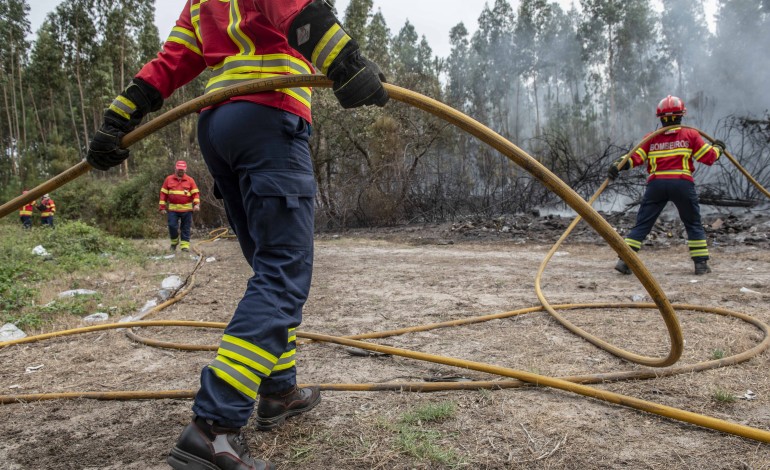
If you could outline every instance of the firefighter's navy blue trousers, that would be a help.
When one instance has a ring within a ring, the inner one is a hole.
[[[650,181],[647,185],[637,216],[635,225],[626,237],[627,244],[637,251],[653,227],[657,219],[669,201],[673,202],[685,227],[690,245],[690,252],[694,261],[708,260],[709,258],[706,248],[706,234],[701,221],[699,202],[694,183],[688,180],[680,179],[663,179],[659,178]],[[696,256],[700,254],[704,256]]]
[[[184,212],[168,211],[167,216],[167,223],[172,247],[178,245],[180,240],[180,231],[181,233],[181,241],[187,243],[183,243],[183,248],[190,245],[189,244],[191,234],[192,216],[192,212]]]
[[[237,236],[243,254],[254,270],[244,294],[225,330],[220,352],[227,338],[237,342],[244,341],[278,358],[286,352],[294,350],[295,342],[289,340],[289,329],[300,325],[303,306],[308,297],[312,274],[313,248],[314,198],[316,188],[308,142],[311,127],[305,120],[293,114],[278,109],[243,101],[236,101],[201,113],[198,122],[198,137],[204,158],[223,201],[230,224]],[[194,413],[228,427],[241,427],[246,424],[255,404],[254,390],[241,391],[215,374],[213,363],[203,368],[201,375],[201,387],[195,398]],[[282,370],[275,369],[269,376],[244,362],[235,361],[240,371],[247,367],[245,382],[256,377],[261,381],[258,390],[259,394],[280,392],[296,385],[296,370],[294,366]],[[236,288],[233,281],[227,281],[222,288]]]

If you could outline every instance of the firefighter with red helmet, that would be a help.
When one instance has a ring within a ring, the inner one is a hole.
[[[657,105],[656,114],[663,126],[674,126],[644,143],[620,168],[621,157],[608,168],[609,179],[615,179],[623,171],[645,164],[649,174],[647,186],[637,214],[636,223],[624,240],[632,250],[638,252],[657,219],[669,201],[673,202],[686,229],[690,256],[694,263],[694,274],[699,275],[711,272],[708,262],[709,254],[705,232],[701,220],[699,203],[693,176],[696,162],[708,165],[714,164],[724,152],[725,144],[718,140],[711,144],[704,141],[699,132],[693,129],[680,127],[682,119],[686,112],[685,104],[679,97],[668,95]],[[623,274],[630,274],[631,270],[620,258],[614,268]]]
[[[24,229],[32,229],[32,217],[34,209],[36,205],[36,200],[31,200],[22,206],[19,211],[20,221]],[[23,194],[27,194],[29,191],[27,190],[23,190]]]
[[[225,330],[215,358],[201,372],[200,387],[193,402],[193,420],[182,432],[167,460],[174,469],[247,470],[274,468],[271,463],[252,458],[240,431],[256,408],[256,423],[259,430],[269,430],[281,425],[286,419],[312,409],[321,399],[319,387],[298,387],[296,377],[296,329],[300,324],[312,277],[315,180],[309,146],[311,118],[311,88],[295,87],[229,98],[226,102],[203,109],[198,118],[198,141],[206,164],[214,180],[214,193],[222,197],[227,216],[253,272],[245,292]],[[205,94],[257,78],[322,73],[333,82],[333,92],[343,109],[369,105],[384,106],[389,99],[379,67],[361,54],[359,44],[346,32],[325,0],[280,0],[224,1],[188,0],[159,55],[145,65],[105,112],[102,125],[92,138],[86,158],[92,167],[104,171],[125,161],[129,151],[120,147],[122,136],[133,130],[150,111],[157,111],[172,93],[208,69]]]
[[[179,246],[182,251],[189,251],[192,221],[192,213],[200,210],[200,198],[199,189],[194,179],[186,174],[187,168],[187,162],[180,160],[175,163],[175,173],[166,177],[160,191],[159,202],[159,212],[167,217],[170,245],[172,252]]]

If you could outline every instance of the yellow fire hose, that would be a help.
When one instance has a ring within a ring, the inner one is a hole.
[[[374,384],[321,384],[325,390],[385,390],[394,389],[424,391],[454,389],[505,388],[531,384],[561,389],[724,432],[770,443],[770,432],[733,423],[582,385],[622,379],[657,377],[733,364],[746,360],[767,349],[770,342],[767,325],[747,315],[722,309],[670,303],[657,282],[635,254],[605,220],[583,199],[556,176],[526,153],[485,126],[440,102],[390,84],[385,84],[391,98],[424,110],[468,132],[494,148],[526,170],[557,194],[579,214],[569,231],[583,218],[595,229],[626,263],[648,292],[654,304],[570,304],[549,306],[538,286],[546,260],[538,271],[537,292],[543,306],[474,318],[345,338],[311,333],[297,332],[298,337],[316,341],[323,341],[489,373],[517,380],[503,382]],[[630,361],[643,365],[663,368],[639,371],[598,374],[576,377],[555,378],[481,363],[411,351],[363,342],[357,339],[374,338],[501,318],[545,309],[571,330],[583,336],[594,344]],[[555,309],[618,308],[658,308],[669,333],[671,348],[666,357],[656,358],[633,354],[614,347],[572,325],[557,314]],[[740,354],[721,359],[688,366],[670,367],[681,357],[684,341],[675,309],[702,311],[739,318],[752,324],[763,332],[764,338],[760,344]],[[123,137],[122,146],[127,147],[181,117],[234,96],[290,87],[331,87],[331,82],[321,76],[307,75],[263,79],[232,86],[199,98],[171,110]],[[80,397],[107,399],[188,398],[193,396],[193,391],[178,390],[158,392],[64,393],[21,395],[0,395],[0,403]],[[225,328],[222,322],[140,321],[101,325],[56,332],[0,343],[0,348],[62,336],[109,329],[158,326],[181,326],[201,328]],[[82,162],[0,207],[1,218],[25,203],[57,188],[88,172],[92,168],[86,162]],[[131,333],[135,339],[158,346],[201,350],[217,347],[174,344],[147,340]],[[770,196],[726,151],[729,159],[765,194]],[[178,298],[164,302],[163,308],[178,300],[189,291],[193,283],[189,277],[186,286]],[[161,310],[160,305],[142,316]],[[605,180],[600,192],[608,185]],[[567,237],[568,231],[557,244]]]

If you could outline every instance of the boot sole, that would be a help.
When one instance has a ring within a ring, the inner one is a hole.
[[[271,418],[260,418],[258,415],[256,422],[256,428],[260,431],[270,431],[284,424],[285,420],[288,418],[308,411],[315,407],[321,400],[321,395],[319,394],[318,398],[313,402],[304,407],[290,410]]]
[[[221,468],[217,465],[188,453],[176,447],[174,447],[167,458],[167,463],[176,470],[221,470]],[[275,466],[269,462],[265,462],[266,465],[264,470],[275,470]]]
[[[199,458],[176,447],[174,447],[167,458],[167,463],[173,468],[177,470],[220,470],[220,467],[212,463]]]

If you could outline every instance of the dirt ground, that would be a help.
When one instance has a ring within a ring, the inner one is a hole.
[[[446,468],[499,469],[770,469],[770,445],[553,389],[527,387],[501,390],[445,391],[428,393],[327,391],[314,411],[294,418],[276,432],[247,431],[252,453],[275,462],[279,469],[423,469]],[[508,311],[538,305],[533,283],[539,264],[566,222],[541,217],[530,219],[528,229],[518,221],[480,221],[403,229],[320,234],[317,238],[313,285],[301,331],[349,335]],[[191,400],[102,401],[79,399],[0,405],[0,469],[164,469],[166,456],[183,426],[189,421]],[[200,370],[213,356],[213,352],[183,352],[134,344],[119,330],[110,330],[0,349],[0,394],[138,390],[195,390]],[[615,357],[574,336],[543,311],[468,326],[427,331],[379,340],[380,344],[497,365],[550,376],[563,376],[644,369]],[[731,233],[710,227],[713,274],[694,277],[686,246],[670,229],[662,225],[640,255],[672,301],[736,310],[770,323],[770,230],[763,219]],[[598,388],[770,431],[770,352],[738,365],[671,377],[600,384]],[[643,298],[645,291],[635,279],[612,270],[616,255],[587,230],[561,248],[544,273],[543,290],[551,303],[629,302]],[[298,347],[298,378],[301,383],[378,383],[438,380],[504,380],[497,376],[394,356],[360,357],[332,344],[310,343]],[[250,271],[233,239],[198,245],[208,259],[195,276],[195,288],[183,300],[147,319],[178,319],[226,322],[240,298]],[[660,356],[668,352],[668,334],[657,310],[608,308],[564,311],[566,318],[607,341],[640,354]],[[679,311],[686,344],[680,364],[691,364],[745,351],[765,338],[758,328],[733,318],[695,311]],[[154,260],[144,270],[116,271],[81,282],[80,287],[137,297],[139,305],[156,296],[162,279],[173,273],[185,277],[196,263],[187,256]],[[152,338],[198,344],[218,344],[218,330],[147,328],[141,333]],[[52,330],[85,326],[78,318],[55,324]],[[433,419],[425,410],[450,410]],[[162,253],[163,241],[148,242]]]

